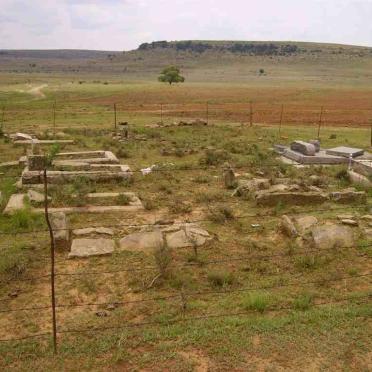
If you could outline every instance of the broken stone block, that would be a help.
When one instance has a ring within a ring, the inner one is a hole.
[[[349,178],[352,183],[366,187],[372,187],[372,182],[365,176],[351,170],[348,170],[348,174]]]
[[[190,224],[186,224],[178,227],[177,231],[172,231],[168,234],[166,230],[162,230],[165,234],[166,243],[169,248],[182,248],[187,247],[200,246],[204,245],[207,241],[211,240],[210,234],[205,230],[195,225]]]
[[[297,230],[295,226],[291,220],[287,215],[283,215],[281,219],[280,227],[284,234],[288,236],[289,237],[296,237],[298,234]]]
[[[34,190],[30,189],[29,191],[28,189],[27,195],[29,199],[29,201],[33,204],[39,204],[44,203],[44,194],[42,194]],[[51,199],[51,198],[49,195],[48,198],[49,202]]]
[[[327,249],[347,247],[352,247],[354,243],[354,239],[353,232],[350,227],[346,226],[342,226],[333,224],[329,224],[321,226],[316,226],[311,230],[314,245],[316,248],[323,249]]]
[[[96,256],[112,254],[115,248],[115,242],[111,239],[105,239],[101,238],[97,239],[87,239],[81,238],[83,239],[74,239],[72,242],[71,250],[68,256],[70,258],[83,258],[92,256]]]
[[[66,214],[62,212],[56,212],[49,214],[49,217],[53,232],[54,238],[55,249],[69,250],[70,246],[70,233],[68,224],[68,220]]]
[[[352,226],[358,226],[358,222],[352,219],[343,219],[341,220],[342,224]]]
[[[13,141],[26,140],[30,140],[31,142],[32,138],[30,135],[18,132],[19,133],[16,133],[9,136],[11,137]]]
[[[270,188],[270,182],[268,179],[260,178],[255,178],[251,180],[241,180],[238,182],[238,186],[236,190],[234,191],[233,196],[237,195],[238,196],[245,196],[258,190],[265,190]]]
[[[325,203],[328,199],[327,195],[325,194],[313,192],[281,192],[271,193],[264,190],[256,193],[255,198],[257,205],[264,206],[275,206],[280,203],[286,205],[298,205],[317,204]]]
[[[321,141],[317,140],[313,139],[315,140],[310,140],[309,143],[313,145],[314,145],[316,153],[317,152],[321,151],[320,150],[320,142]]]
[[[30,155],[27,157],[28,167],[29,171],[43,171],[46,165],[46,157],[43,155]]]
[[[10,198],[6,207],[3,212],[5,214],[11,214],[18,210],[23,209],[25,206],[24,200],[25,194],[12,194]]]
[[[135,251],[147,251],[161,247],[164,243],[163,236],[160,230],[156,229],[157,230],[146,232],[139,232],[131,234],[127,236],[120,240],[120,248],[124,250]]]
[[[103,227],[91,227],[93,228],[88,228],[76,229],[72,231],[73,235],[78,236],[90,235],[95,234],[109,235],[112,236],[114,235],[114,231],[112,229]]]
[[[367,196],[365,192],[363,191],[355,191],[347,189],[344,190],[330,193],[330,199],[335,202],[344,203],[356,203],[365,204],[367,200]]]
[[[295,224],[297,228],[297,230],[301,235],[305,233],[306,233],[306,231],[318,223],[318,219],[316,217],[312,216],[301,216],[296,218],[295,219]]]
[[[292,150],[300,153],[304,155],[310,156],[314,156],[316,152],[315,147],[314,145],[303,141],[295,141],[291,143],[290,148]]]

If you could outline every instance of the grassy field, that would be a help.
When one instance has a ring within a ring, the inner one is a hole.
[[[352,247],[317,251],[284,235],[278,228],[282,215],[298,216],[313,215],[321,222],[337,222],[339,215],[352,214],[359,217],[371,213],[371,190],[364,188],[368,196],[366,204],[339,205],[330,201],[322,205],[258,207],[253,199],[232,197],[232,191],[224,187],[222,173],[224,162],[229,162],[241,176],[264,177],[273,180],[283,175],[299,185],[307,185],[311,175],[318,175],[322,189],[328,192],[352,186],[345,176],[346,166],[296,168],[280,163],[271,148],[276,143],[288,143],[295,139],[311,139],[317,136],[320,105],[325,107],[320,135],[323,147],[346,145],[370,150],[371,88],[371,57],[352,54],[351,50],[346,56],[309,54],[286,58],[252,57],[235,58],[232,65],[214,62],[211,56],[205,56],[193,63],[185,61],[186,84],[168,87],[156,82],[156,70],[166,59],[153,52],[147,60],[141,52],[115,57],[110,71],[102,61],[103,71],[59,72],[61,60],[44,61],[38,72],[24,71],[32,59],[14,61],[18,72],[10,72],[9,63],[0,65],[0,98],[5,107],[3,129],[6,133],[18,131],[37,134],[41,138],[52,137],[54,131],[75,140],[75,144],[61,146],[60,151],[111,150],[134,171],[133,182],[100,184],[75,182],[69,185],[51,188],[52,206],[73,205],[71,195],[105,191],[133,191],[141,198],[146,210],[140,212],[71,215],[70,227],[112,226],[117,240],[159,220],[196,221],[213,236],[213,240],[196,251],[192,248],[174,249],[165,259],[170,262],[164,271],[153,253],[116,250],[112,256],[68,261],[66,252],[58,251],[56,257],[58,354],[54,356],[51,338],[51,321],[49,273],[49,239],[43,216],[34,214],[27,208],[12,216],[0,216],[0,366],[2,370],[165,371],[321,371],[325,370],[366,371],[371,370],[371,242],[355,227],[356,244]],[[22,167],[0,168],[1,208],[16,189],[14,184],[22,172]],[[149,128],[160,120],[160,106],[162,102],[164,123],[169,123],[182,118],[206,118],[206,101],[209,101],[209,126]],[[0,162],[17,160],[25,151],[2,136],[0,140]],[[112,138],[114,123],[113,103],[118,107],[117,121],[129,121],[129,139],[121,144]],[[160,170],[143,177],[139,169],[157,164]],[[285,107],[281,137],[278,130],[281,103]],[[254,125],[249,127],[249,101],[253,101]],[[1,341],[40,333],[44,336],[15,341]],[[257,76],[257,66],[266,68],[267,76]],[[57,103],[55,129],[53,125],[53,101]],[[130,71],[118,74],[124,63]],[[131,73],[130,66],[137,66],[139,71]],[[158,61],[155,69],[149,67],[154,60]]]

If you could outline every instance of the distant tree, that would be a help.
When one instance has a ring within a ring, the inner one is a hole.
[[[175,83],[184,82],[185,78],[184,77],[180,75],[180,70],[178,67],[174,66],[170,66],[163,69],[160,76],[159,75],[158,80],[161,82],[165,82],[170,84]]]

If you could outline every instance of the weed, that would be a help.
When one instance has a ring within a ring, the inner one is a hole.
[[[258,292],[252,292],[254,293],[249,293],[247,297],[243,300],[243,307],[247,310],[252,310],[261,313],[265,312],[270,304],[269,297],[266,293]]]
[[[236,280],[234,274],[231,272],[217,271],[213,271],[215,272],[210,272],[207,277],[212,286],[217,287],[223,287],[228,285],[232,285]]]
[[[196,183],[201,184],[206,184],[210,182],[210,177],[206,175],[199,175],[197,176],[192,180]]]
[[[228,206],[220,206],[213,209],[210,209],[210,212],[208,218],[212,221],[216,223],[225,223],[230,220],[234,220],[234,214],[232,209]]]
[[[230,154],[226,151],[225,150],[207,149],[204,155],[200,158],[199,163],[202,165],[210,165],[208,166],[215,165],[219,165],[228,160],[231,158]]]
[[[160,277],[164,279],[168,277],[169,272],[169,268],[172,261],[172,257],[170,249],[168,248],[166,244],[163,244],[156,249],[155,248],[154,254],[155,262],[158,269],[159,275]]]
[[[172,213],[177,214],[183,214],[190,213],[192,210],[192,205],[189,203],[183,201],[175,200],[174,200],[169,207],[169,209]]]
[[[293,307],[297,310],[303,310],[301,311],[307,310],[311,307],[313,299],[313,295],[309,293],[306,292],[301,294],[296,298],[295,299],[293,303]]]

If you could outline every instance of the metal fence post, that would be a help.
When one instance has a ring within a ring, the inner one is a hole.
[[[50,244],[51,266],[51,291],[52,313],[53,339],[53,348],[55,355],[57,352],[57,336],[56,313],[55,290],[55,251],[54,236],[52,227],[49,219],[48,208],[48,196],[47,191],[48,193],[47,180],[47,170],[45,167],[44,172],[44,207],[45,217],[47,224],[50,236]]]

